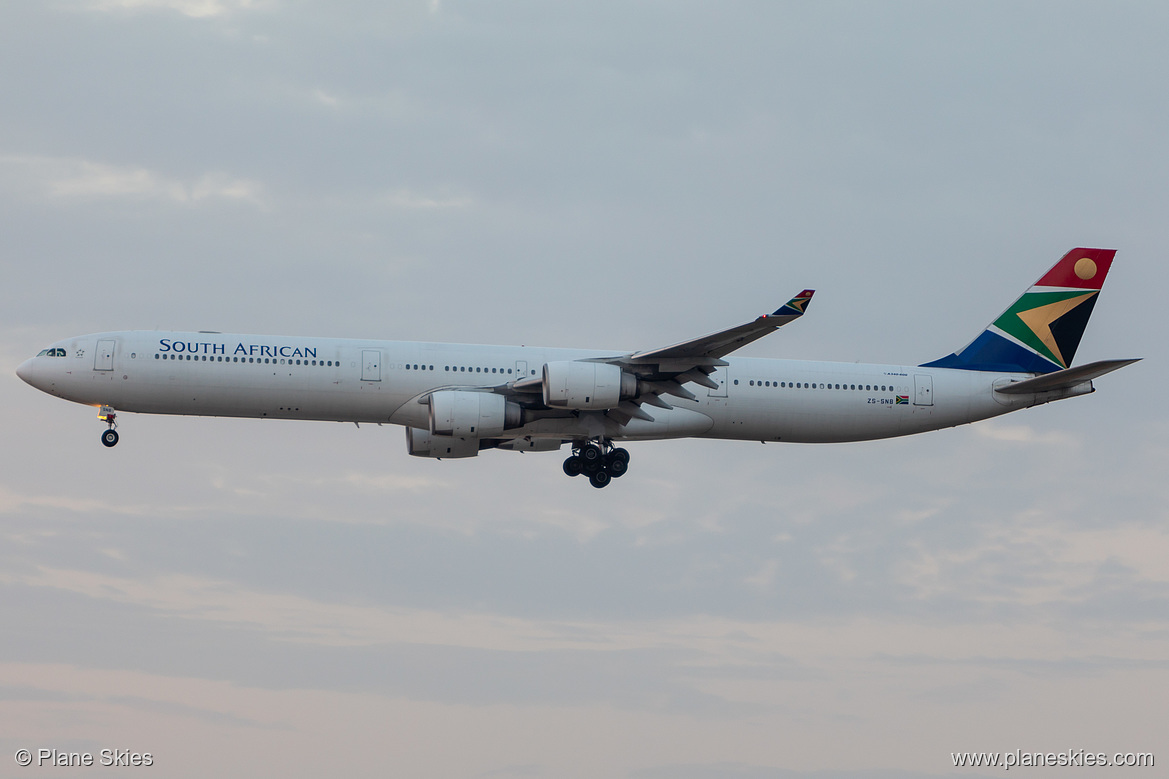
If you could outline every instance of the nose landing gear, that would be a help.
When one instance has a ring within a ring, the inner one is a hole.
[[[574,477],[583,473],[587,475],[592,486],[599,489],[608,485],[613,478],[619,478],[627,472],[630,456],[628,451],[622,448],[614,448],[611,442],[606,441],[594,442],[590,441],[574,445],[574,454],[564,461],[563,468],[566,475]]]
[[[112,407],[102,406],[99,415],[99,419],[107,423],[108,427],[107,431],[102,433],[101,440],[104,446],[109,447],[115,446],[119,440],[119,435],[116,431],[116,414]]]

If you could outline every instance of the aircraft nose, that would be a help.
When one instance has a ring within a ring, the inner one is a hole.
[[[20,379],[31,385],[35,386],[33,379],[34,379],[34,360],[31,358],[26,360],[17,367],[16,373]]]

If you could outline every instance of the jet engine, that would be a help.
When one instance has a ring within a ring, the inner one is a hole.
[[[478,456],[479,451],[479,440],[475,438],[469,438],[434,435],[425,429],[406,427],[406,433],[408,453],[413,456],[441,458],[461,458]]]
[[[519,405],[507,401],[505,397],[491,393],[453,390],[445,390],[432,393],[429,399],[429,432],[433,435],[477,438],[497,436],[507,428],[519,427],[521,423],[521,409]]]
[[[548,407],[584,410],[603,410],[616,407],[622,399],[634,397],[637,393],[637,378],[617,366],[603,363],[570,361],[546,363],[543,368],[543,401]]]

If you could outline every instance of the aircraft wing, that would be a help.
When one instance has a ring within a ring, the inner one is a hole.
[[[764,314],[751,322],[705,336],[662,348],[636,353],[627,358],[630,364],[640,364],[697,360],[696,364],[711,364],[709,360],[716,360],[802,316],[815,291],[804,290],[770,315]]]
[[[711,389],[718,389],[720,385],[709,376],[719,367],[728,364],[720,358],[770,333],[803,315],[815,291],[804,290],[772,313],[763,315],[748,323],[666,347],[611,357],[597,358],[588,361],[618,365],[638,378],[638,395],[622,401],[619,406],[604,412],[623,425],[635,418],[653,421],[653,417],[641,407],[645,404],[669,410],[673,407],[660,396],[667,395],[694,401],[697,397],[682,385],[692,382]],[[533,393],[541,391],[542,379],[530,378],[508,385],[504,391],[511,393]]]

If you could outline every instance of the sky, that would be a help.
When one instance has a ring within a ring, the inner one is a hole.
[[[1155,2],[311,2],[303,0],[20,0],[0,5],[0,398],[10,413],[0,457],[0,776],[38,775],[11,762],[17,749],[151,752],[154,776],[630,777],[634,779],[823,779],[1002,775],[953,765],[953,751],[1148,752],[1169,763],[1169,418],[1150,390],[1169,385],[1164,356],[1169,137],[1169,7]],[[40,394],[14,376],[17,364],[59,338],[104,330],[162,329],[631,349],[658,347],[750,320],[807,287],[818,291],[807,317],[741,351],[749,356],[920,364],[960,348],[1073,246],[1119,250],[1076,362],[1143,356],[1144,361],[1096,381],[1097,393],[966,427],[890,441],[817,446],[690,441],[633,443],[630,474],[602,491],[561,474],[562,455],[501,452],[444,462],[408,457],[401,428],[121,414],[119,447],[106,450],[94,410]],[[55,776],[141,776],[145,769],[56,769]],[[1074,769],[1031,769],[1027,777],[1053,777]]]

